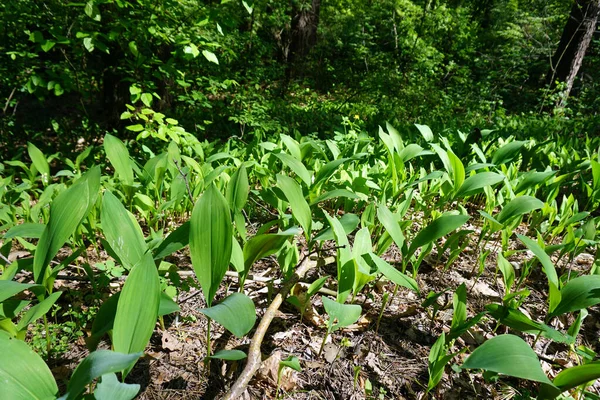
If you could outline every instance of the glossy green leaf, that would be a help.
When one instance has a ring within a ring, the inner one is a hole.
[[[111,248],[119,258],[125,268],[130,269],[140,261],[148,249],[146,244],[140,227],[131,215],[117,198],[108,189],[104,194],[101,213],[102,230]]]
[[[497,221],[504,225],[515,218],[519,217],[532,211],[543,207],[544,203],[538,199],[534,197],[528,196],[520,196],[515,198],[505,205],[500,213],[496,217]]]
[[[160,296],[158,314],[158,316],[162,316],[181,311],[179,305],[165,292],[161,291]]]
[[[492,163],[496,165],[504,164],[509,162],[516,158],[521,152],[521,148],[528,142],[522,141],[513,141],[503,146],[497,150],[494,154],[492,159]]]
[[[412,242],[408,251],[407,258],[410,258],[419,247],[432,243],[463,225],[471,217],[464,215],[444,215],[430,223],[420,231]]]
[[[118,372],[126,369],[134,363],[144,353],[123,354],[107,350],[97,350],[88,355],[83,361],[81,361],[73,373],[67,387],[67,394],[60,399],[73,400],[79,397],[84,391],[87,385],[91,383],[96,379],[106,374]]]
[[[248,198],[249,188],[247,169],[243,163],[237,171],[232,175],[227,187],[226,196],[229,205],[232,210],[239,211],[243,208]]]
[[[426,125],[415,124],[417,123],[413,124],[415,125],[425,140],[426,142],[430,142],[434,140],[434,135],[431,129]]]
[[[29,324],[40,318],[46,314],[62,294],[62,292],[54,292],[47,297],[39,303],[32,307],[28,309],[26,313],[22,316],[17,325],[17,329],[20,331],[26,329]]]
[[[530,171],[524,175],[514,190],[515,194],[525,191],[538,185],[542,183],[557,173],[557,171],[546,171],[542,172],[534,171]]]
[[[511,287],[515,280],[515,272],[514,268],[510,262],[500,253],[499,253],[497,257],[497,264],[498,268],[501,272],[503,277],[503,281],[505,286],[505,290],[506,294],[510,293]]]
[[[7,299],[25,290],[33,288],[41,288],[41,285],[33,284],[27,284],[14,281],[6,280],[0,280],[0,303]]]
[[[465,180],[465,169],[463,164],[459,158],[451,151],[448,151],[447,153],[452,169],[452,174],[451,174],[453,186],[457,191],[462,185]]]
[[[388,233],[392,239],[400,250],[404,246],[405,238],[396,218],[388,208],[383,204],[379,204],[377,211],[377,216],[379,220],[385,228]]]
[[[54,399],[58,393],[58,387],[50,370],[41,357],[37,354],[23,341],[13,338],[5,332],[0,330],[0,363],[0,382],[2,382],[2,389],[3,397],[9,395],[11,400],[41,400]]]
[[[116,137],[107,133],[104,138],[104,148],[107,156],[114,169],[116,174],[125,185],[132,186],[134,183],[134,176],[132,166],[132,162],[130,158],[128,150],[122,141]]]
[[[524,340],[514,335],[507,334],[497,336],[487,341],[473,351],[461,367],[464,369],[479,369],[498,373],[518,378],[530,380],[543,383],[552,384],[541,368],[537,355]]]
[[[453,297],[453,315],[451,323],[451,329],[455,329],[461,325],[466,321],[467,317],[467,309],[466,305],[467,293],[466,285],[463,283],[455,290]]]
[[[339,220],[342,227],[344,233],[347,235],[354,231],[358,226],[360,222],[360,218],[355,214],[349,213],[345,213]],[[317,235],[315,236],[314,240],[317,241],[333,240],[335,239],[333,231],[331,225],[323,230]]]
[[[386,278],[398,285],[413,290],[418,293],[420,293],[417,282],[411,277],[403,273],[395,268],[384,260],[372,253],[362,257],[369,257],[375,264],[379,272],[383,274]]]
[[[87,346],[90,351],[95,351],[102,337],[113,328],[118,302],[121,292],[117,292],[112,296],[105,300],[100,307],[97,313],[93,323],[90,337],[87,338],[86,343]]]
[[[557,316],[566,313],[584,309],[600,303],[600,275],[584,275],[573,279],[565,284],[561,291],[561,300],[557,307],[550,313],[550,316]]]
[[[201,285],[207,304],[210,308],[213,299],[229,266],[232,250],[232,226],[230,212],[227,202],[215,185],[211,184],[198,200],[194,207],[191,219],[190,232],[190,249],[192,262],[197,278]]]
[[[229,361],[236,361],[241,360],[247,357],[246,353],[240,350],[235,349],[233,350],[221,350],[217,351],[208,358],[215,359],[221,359]]]
[[[34,257],[33,269],[36,282],[42,283],[46,273],[46,269],[50,262],[87,215],[94,204],[99,191],[100,181],[100,171],[99,167],[94,167],[80,178],[70,187],[59,194],[50,205],[50,218],[39,240]]]
[[[42,235],[46,225],[39,223],[26,223],[28,222],[14,226],[10,229],[4,234],[4,239],[11,239],[16,237],[27,238],[40,238]]]
[[[545,337],[559,343],[571,343],[572,339],[564,335],[560,332],[545,324],[537,322],[532,320],[519,310],[513,309],[496,304],[490,304],[486,306],[486,308],[492,316],[502,324],[510,328],[521,332],[535,334],[535,335],[540,334]]]
[[[166,237],[155,250],[154,260],[159,260],[180,250],[189,244],[190,222],[186,221]]]
[[[96,390],[94,392],[94,396],[96,400],[131,400],[136,397],[140,389],[140,384],[128,384],[120,382],[114,373],[107,373],[109,374],[102,375],[100,383],[96,386]]]
[[[298,357],[294,356],[290,356],[285,359],[279,362],[280,366],[279,367],[280,371],[283,367],[287,367],[299,372],[303,369],[301,368]]]
[[[300,233],[300,230],[296,228],[291,228],[282,232],[271,234],[262,234],[254,236],[245,243],[243,249],[244,264],[245,272],[247,273],[252,265],[257,261],[268,256],[277,253],[288,239]]]
[[[46,186],[49,182],[50,174],[50,167],[48,162],[45,156],[41,150],[34,145],[28,141],[27,150],[32,162],[35,167],[41,174],[42,181]]]
[[[523,235],[517,234],[517,237],[526,245],[529,250],[531,250],[540,261],[543,267],[544,271],[547,276],[549,283],[553,284],[557,288],[559,287],[559,283],[558,276],[555,269],[554,265],[547,253],[542,249],[538,243],[531,239]]]
[[[500,174],[493,172],[481,172],[467,178],[463,183],[455,195],[455,198],[470,196],[482,192],[485,187],[489,186],[493,186],[504,180],[504,176]]]
[[[285,153],[271,153],[278,158],[288,167],[309,187],[310,187],[312,183],[311,174],[307,169],[302,162],[291,156]]]
[[[362,313],[362,309],[360,305],[348,304],[342,304],[327,297],[323,296],[322,300],[325,310],[329,316],[328,325],[328,331],[332,332],[338,329],[346,327],[351,325],[357,321]]]
[[[128,354],[143,352],[154,330],[158,314],[160,299],[160,288],[158,271],[150,253],[146,253],[140,261],[131,269],[120,295],[117,306],[113,329],[113,346],[115,351]]]
[[[199,310],[205,315],[220,324],[236,336],[241,338],[252,329],[256,321],[256,311],[253,301],[247,295],[240,293],[233,293],[218,304],[209,308]]]
[[[290,205],[293,215],[303,228],[305,237],[309,240],[311,234],[312,222],[312,214],[309,206],[302,192],[300,185],[293,179],[287,176],[277,174],[277,186],[281,189]]]
[[[593,381],[600,378],[600,361],[595,361],[565,369],[558,374],[554,379],[553,384],[563,391],[568,390]]]

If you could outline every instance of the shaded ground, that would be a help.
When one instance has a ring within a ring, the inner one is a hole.
[[[422,298],[402,287],[386,308],[377,327],[383,292],[393,293],[392,283],[376,282],[372,291],[358,296],[354,303],[363,305],[363,316],[356,324],[332,334],[319,357],[318,352],[325,332],[324,323],[326,319],[319,294],[314,297],[312,306],[301,321],[299,311],[285,302],[268,331],[262,346],[264,365],[251,383],[244,397],[253,399],[276,398],[277,369],[280,361],[291,355],[298,356],[302,368],[301,373],[285,369],[280,384],[279,398],[296,399],[410,399],[434,398],[455,399],[484,398],[510,398],[527,392],[527,383],[507,380],[499,384],[486,384],[480,374],[461,372],[452,368],[452,364],[461,364],[466,355],[458,355],[449,364],[443,379],[433,393],[427,394],[428,357],[431,346],[442,332],[449,330],[452,317],[452,293],[462,282],[467,285],[469,317],[483,310],[485,305],[500,301],[503,291],[500,275],[495,277],[495,258],[493,254],[487,259],[485,270],[479,278],[471,275],[478,260],[468,247],[448,271],[431,256],[421,266],[417,280],[423,294],[451,289],[437,299],[439,311],[434,316],[432,307],[422,308]],[[235,380],[244,367],[244,360],[237,362],[210,361],[210,372],[203,361],[205,354],[206,319],[198,310],[205,305],[199,289],[192,287],[189,292],[179,294],[180,316],[166,316],[164,329],[158,325],[143,358],[128,377],[127,382],[141,384],[140,399],[209,399],[221,397]],[[533,289],[524,309],[535,320],[542,321],[546,312],[545,277],[540,270],[531,275],[528,286]],[[551,344],[541,337],[534,346],[546,371],[558,371],[549,365],[571,366],[575,360],[569,359],[566,345]],[[70,372],[87,353],[85,342],[82,338],[71,343],[68,351],[50,364],[58,380],[66,381]],[[474,348],[493,335],[497,324],[491,317],[482,321],[456,341],[454,351],[469,347]],[[235,348],[246,351],[253,331],[242,341],[213,323],[213,350]],[[268,305],[268,287],[265,282],[249,281],[246,285],[246,293],[254,300],[259,319]],[[598,320],[596,310],[592,309],[580,336],[586,345],[598,348]],[[253,271],[256,277],[279,278],[275,259],[265,259]],[[335,264],[327,264],[311,271],[303,281],[310,282],[323,275],[336,275]],[[55,282],[58,288],[68,292],[89,287],[89,283],[64,280]],[[177,254],[170,260],[182,270],[192,269],[187,254]],[[226,296],[225,288],[231,292],[237,290],[236,277],[227,277],[217,300]],[[575,269],[588,269],[590,258],[585,254],[575,259],[571,267]],[[535,336],[517,333],[533,345]],[[394,262],[394,251],[389,251],[385,258]],[[564,325],[556,327],[564,330],[573,321],[563,321]],[[496,333],[505,333],[503,327]],[[100,346],[108,348],[108,342]]]

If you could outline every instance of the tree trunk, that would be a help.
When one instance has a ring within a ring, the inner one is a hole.
[[[586,52],[595,31],[600,11],[600,0],[575,0],[571,9],[569,18],[564,29],[557,49],[551,60],[551,68],[547,76],[548,84],[553,85],[557,81],[565,82],[566,86],[558,106],[564,106],[567,98],[572,90],[575,79],[583,61]]]
[[[292,0],[291,29],[291,35],[287,62],[288,64],[286,75],[291,76],[293,66],[297,61],[302,61],[317,42],[317,30],[319,22],[319,17],[321,0]]]

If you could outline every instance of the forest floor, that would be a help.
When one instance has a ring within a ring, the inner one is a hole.
[[[421,266],[417,279],[422,296],[400,287],[379,320],[383,292],[393,293],[393,283],[378,281],[367,294],[359,294],[353,303],[362,305],[363,315],[354,325],[335,332],[329,337],[320,356],[319,351],[325,332],[326,318],[319,293],[312,298],[312,303],[301,319],[300,311],[285,301],[267,332],[262,345],[263,363],[243,396],[247,399],[426,399],[489,399],[512,398],[521,394],[527,398],[527,382],[521,381],[517,389],[508,385],[488,385],[480,374],[465,374],[452,364],[461,364],[465,355],[459,354],[449,364],[442,380],[434,391],[427,393],[429,351],[440,333],[449,331],[452,318],[452,292],[464,282],[468,291],[468,315],[472,316],[484,310],[487,304],[501,302],[503,294],[502,279],[495,272],[495,252],[488,256],[483,274],[477,275],[478,256],[468,246],[449,269],[444,269],[444,256],[439,263],[435,256],[426,258]],[[178,300],[181,310],[178,316],[166,315],[163,326],[156,329],[143,357],[125,381],[141,384],[140,399],[218,399],[228,390],[244,367],[245,360],[235,362],[212,359],[208,370],[204,360],[206,353],[206,318],[199,311],[205,304],[198,285],[192,283],[189,291],[180,293]],[[256,264],[252,272],[254,279],[246,281],[245,292],[254,300],[259,320],[279,286],[264,281],[281,278],[275,259],[267,258]],[[544,370],[551,371],[550,362],[567,367],[575,361],[568,359],[568,346],[555,344],[543,338],[512,332],[520,335],[531,344],[541,358]],[[88,352],[82,339],[71,343],[67,352],[51,361],[50,365],[58,381],[68,379],[68,374]],[[523,311],[535,320],[542,320],[546,312],[545,277],[540,270],[530,276],[532,291]],[[493,336],[497,323],[491,318],[486,318],[458,339],[457,348],[474,348]],[[212,323],[213,349],[236,349],[247,351],[252,331],[243,341]],[[324,275],[336,276],[335,249],[320,255],[330,263],[320,263],[303,278],[303,282],[311,282]],[[598,343],[598,313],[592,309],[582,328],[584,342]],[[194,280],[188,249],[173,255],[167,260],[177,266],[182,276]],[[280,392],[276,393],[279,362],[289,356],[299,357],[302,372],[284,368],[280,382]],[[56,280],[55,288],[65,291],[90,291],[89,283],[70,280]],[[433,307],[424,308],[421,303],[429,292],[446,292],[437,299],[438,312],[433,315]],[[217,299],[237,290],[237,277],[227,276]],[[588,268],[593,259],[591,255],[581,254],[569,266],[575,270]],[[398,261],[396,249],[393,245],[384,258],[391,263]],[[517,268],[521,260],[516,258],[510,260]],[[336,290],[326,284],[323,291]],[[98,347],[109,348],[108,340]],[[525,251],[517,257],[531,257]]]

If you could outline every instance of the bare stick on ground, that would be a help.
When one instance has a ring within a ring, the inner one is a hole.
[[[316,261],[309,260],[310,253],[303,258],[293,276],[285,282],[282,288],[267,309],[257,328],[251,341],[248,353],[247,363],[243,371],[224,398],[226,400],[232,400],[240,398],[252,378],[260,367],[261,361],[261,345],[267,330],[275,315],[282,303],[296,283],[312,268],[317,265]]]

